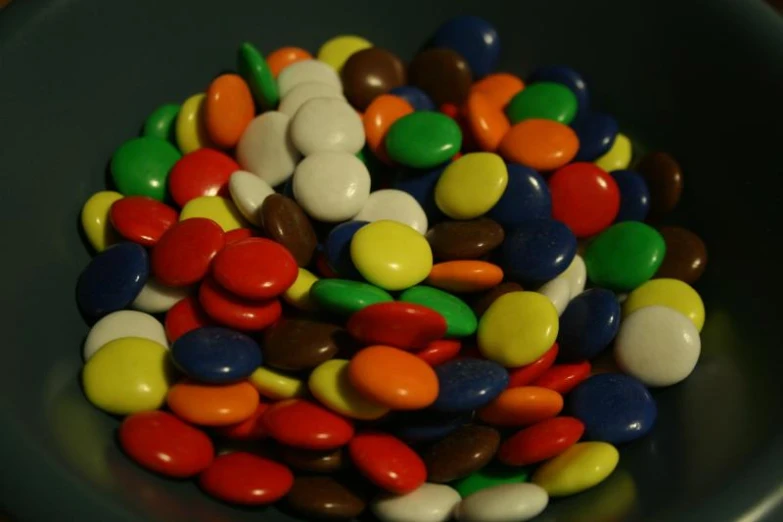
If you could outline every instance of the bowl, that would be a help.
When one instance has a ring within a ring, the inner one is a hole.
[[[232,68],[237,45],[248,39],[265,51],[289,44],[313,50],[334,34],[357,33],[409,59],[440,22],[457,13],[479,14],[496,24],[502,39],[502,68],[524,76],[539,64],[566,63],[585,74],[595,106],[616,116],[638,153],[653,149],[669,151],[680,161],[686,178],[682,208],[670,219],[699,232],[710,248],[711,262],[699,287],[709,311],[700,364],[687,382],[654,392],[661,414],[651,435],[622,447],[620,468],[603,484],[585,493],[554,503],[539,519],[553,522],[781,520],[783,352],[775,325],[780,321],[777,296],[783,295],[779,250],[782,182],[779,151],[783,140],[783,24],[771,8],[757,1],[609,0],[600,3],[575,0],[496,2],[398,0],[391,2],[311,1],[290,2],[151,0],[113,3],[97,0],[18,0],[0,13],[0,168],[2,175],[3,299],[2,330],[3,361],[0,365],[0,477],[0,503],[12,520],[151,521],[284,521],[297,519],[274,509],[241,509],[217,503],[201,493],[193,482],[165,480],[140,469],[120,452],[115,441],[117,420],[90,406],[79,386],[81,343],[88,329],[74,305],[75,279],[90,258],[77,226],[81,204],[106,185],[108,159],[119,144],[137,134],[146,115],[160,103],[180,101],[204,88],[219,71]]]

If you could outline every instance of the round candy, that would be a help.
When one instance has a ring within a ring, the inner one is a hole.
[[[505,521],[524,522],[532,519],[544,511],[548,504],[549,499],[546,490],[534,484],[519,483],[517,484],[503,484],[488,488],[473,494],[463,500],[455,510],[455,518],[460,522],[472,522]]]
[[[431,228],[426,236],[436,259],[446,260],[475,259],[483,257],[502,244],[504,237],[504,230],[498,223],[487,218],[480,218],[475,220],[465,221],[448,221],[440,223]]]
[[[553,218],[568,226],[577,237],[587,237],[599,233],[610,225],[616,219],[620,206],[620,191],[613,177],[591,163],[573,163],[558,170],[548,181],[552,197]]]
[[[260,348],[254,340],[244,334],[220,327],[206,327],[191,331],[178,338],[172,345],[171,352],[173,360],[179,369],[189,377],[200,382],[222,384],[246,379],[261,365],[262,361]]]
[[[526,469],[522,468],[517,469],[502,467],[495,465],[490,465],[456,482],[453,486],[463,498],[482,490],[503,484],[512,484],[526,482],[529,477],[529,473]]]
[[[513,163],[507,164],[508,180],[506,188],[498,202],[490,210],[486,215],[506,227],[512,227],[517,226],[529,220],[547,218],[552,218],[552,201],[549,188],[541,175],[531,168]]]
[[[293,183],[294,196],[301,207],[314,219],[331,223],[349,220],[358,214],[366,204],[370,195],[370,174],[366,166],[350,152],[319,152],[304,159],[296,168]]]
[[[266,429],[262,421],[263,414],[270,405],[260,402],[256,409],[250,417],[243,421],[238,423],[215,428],[215,432],[220,436],[231,440],[248,441],[264,440],[267,436]]]
[[[707,261],[707,251],[706,246],[701,238],[686,228],[673,227],[663,227],[659,231],[665,241],[666,253],[664,259],[655,276],[659,278],[668,278],[677,279],[693,285],[703,275]]]
[[[204,120],[206,129],[211,141],[221,148],[231,148],[236,146],[244,131],[255,115],[255,108],[252,95],[247,83],[238,74],[223,74],[214,79],[207,90],[204,108]]]
[[[532,84],[538,82],[552,82],[567,86],[574,94],[578,101],[580,111],[586,111],[589,107],[589,93],[586,84],[580,74],[568,66],[550,65],[537,68],[529,78],[528,83]]]
[[[540,219],[527,221],[513,229],[506,235],[506,239],[500,250],[503,266],[509,277],[524,283],[539,283],[550,280],[562,273],[567,269],[576,254],[577,244],[576,239],[570,229],[561,222],[548,219]]]
[[[294,447],[313,450],[324,450],[335,449],[348,443],[354,436],[354,428],[350,421],[315,404],[301,399],[289,399],[274,404],[268,408],[264,415],[264,419],[269,435],[281,443]]]
[[[501,282],[503,278],[503,270],[494,264],[482,261],[464,260],[466,261],[451,261],[439,263],[433,266],[427,279],[427,284],[452,292],[473,292],[485,290],[492,288]]]
[[[300,267],[309,265],[317,245],[317,238],[311,222],[300,206],[292,199],[280,194],[272,194],[265,198],[260,210],[260,221],[268,237],[281,244],[291,253]]]
[[[495,69],[500,53],[500,40],[496,29],[487,20],[474,16],[458,16],[447,21],[438,28],[431,40],[432,47],[452,49],[465,58],[476,77],[484,77]]]
[[[480,318],[493,303],[501,296],[511,292],[523,291],[522,286],[514,282],[504,282],[495,286],[479,296],[473,303],[473,309],[477,316]]]
[[[291,120],[291,139],[298,150],[306,156],[320,152],[344,152],[353,155],[360,151],[364,145],[364,125],[361,118],[348,103],[338,98],[313,98],[302,105]]]
[[[247,382],[219,385],[201,384],[186,380],[178,383],[171,387],[166,400],[168,406],[175,415],[192,424],[208,426],[222,426],[235,424],[249,418],[259,405],[259,395],[255,388]]]
[[[487,404],[500,394],[506,387],[508,383],[508,374],[504,368],[491,361],[469,358],[461,358],[444,363],[435,368],[439,386],[437,400],[433,403],[432,408],[437,411],[456,412],[474,410]]]
[[[389,93],[408,102],[415,111],[434,111],[437,109],[435,105],[428,95],[421,89],[417,87],[409,85],[405,85],[391,89]]]
[[[310,288],[318,281],[318,277],[309,271],[303,268],[299,268],[298,275],[293,285],[286,290],[282,297],[285,302],[294,307],[300,310],[307,311],[313,311],[317,309],[315,304],[310,297]]]
[[[293,475],[287,467],[274,461],[245,452],[236,452],[218,456],[209,467],[199,476],[199,485],[206,493],[225,502],[253,506],[270,504],[283,497],[291,489],[293,482]]]
[[[192,218],[175,224],[163,235],[151,253],[151,267],[153,275],[163,284],[171,286],[186,286],[196,283],[205,277],[216,254],[225,246],[225,234],[220,226],[209,218]]]
[[[165,313],[177,303],[190,295],[192,289],[184,287],[173,287],[164,285],[150,277],[138,295],[131,304],[132,308],[146,313],[155,314]]]
[[[330,65],[333,69],[339,73],[344,67],[349,58],[360,51],[368,48],[372,48],[372,43],[366,39],[359,36],[351,35],[341,35],[333,38],[324,43],[320,48],[317,55],[318,60]]]
[[[326,239],[324,246],[324,252],[330,268],[335,271],[338,276],[350,279],[360,279],[361,277],[350,256],[350,246],[353,236],[358,230],[367,224],[367,221],[348,221],[337,226],[330,231]]]
[[[150,137],[142,137],[129,140],[117,149],[112,157],[110,168],[113,181],[120,193],[126,196],[136,195],[149,197],[162,201],[166,195],[167,178],[171,169],[180,158],[180,153],[169,143],[161,139]]]
[[[549,171],[557,169],[569,163],[576,155],[579,144],[576,134],[567,126],[552,120],[540,119],[529,119],[513,125],[504,137],[499,146],[499,152],[507,161],[517,163],[541,171]]]
[[[466,118],[473,138],[482,151],[494,152],[498,147],[502,139],[510,128],[510,123],[501,109],[485,94],[477,90],[472,90],[465,107]]]
[[[172,167],[168,180],[168,187],[174,201],[181,207],[191,200],[203,196],[228,196],[226,189],[232,173],[240,169],[239,165],[229,156],[213,149],[203,148],[185,155]]]
[[[619,460],[619,454],[615,446],[602,442],[582,442],[572,446],[556,457],[538,468],[532,479],[533,483],[543,488],[551,497],[559,497],[572,495],[593,487],[608,477],[616,467]]]
[[[572,127],[579,139],[579,150],[575,159],[578,161],[593,161],[597,159],[608,152],[614,142],[619,131],[619,127],[616,120],[612,117],[603,113],[597,112],[590,112],[589,114],[581,115],[577,120],[573,122]]]
[[[609,345],[616,335],[620,326],[620,306],[613,292],[599,288],[594,288],[586,291],[573,299],[560,318],[558,341],[560,352],[559,359],[565,361],[579,361],[596,357]]]
[[[289,128],[291,121],[290,117],[282,112],[268,111],[252,120],[246,129],[236,147],[236,160],[243,169],[257,175],[273,187],[284,182],[292,175],[301,155],[294,145]]]
[[[635,169],[645,178],[650,192],[650,208],[652,216],[659,217],[670,212],[678,205],[683,189],[683,180],[681,168],[675,159],[669,154],[662,152],[653,152],[642,158]]]
[[[169,477],[184,478],[193,476],[204,470],[212,463],[214,456],[213,444],[209,437],[201,431],[188,425],[169,413],[161,411],[149,411],[136,413],[124,419],[118,431],[118,438],[123,451],[143,467]]]
[[[414,58],[409,65],[408,70],[409,83],[421,89],[428,94],[437,107],[447,103],[451,103],[461,106],[467,98],[473,78],[473,74],[466,60],[458,53],[453,50],[444,48],[432,48],[419,53]]]
[[[407,302],[397,301],[393,302],[374,304],[366,307],[352,315],[346,325],[349,333],[364,344],[383,344],[407,349],[422,348],[432,341],[445,336],[447,325],[445,318],[439,313],[428,307]]]
[[[630,141],[623,133],[618,133],[611,147],[608,152],[596,160],[595,164],[602,169],[608,172],[619,170],[627,169],[631,161],[632,153],[632,146]]]
[[[135,243],[123,242],[110,247],[94,257],[80,275],[77,284],[76,292],[78,305],[84,314],[93,318],[99,318],[109,313],[127,308],[141,291],[147,280],[149,273],[149,264],[147,252],[143,247]]]
[[[319,60],[311,60],[298,61],[284,68],[278,76],[277,81],[280,96],[284,97],[296,86],[303,83],[317,82],[330,84],[342,90],[342,85],[338,75],[334,68]]]
[[[126,415],[141,411],[158,409],[164,404],[173,373],[168,361],[169,354],[165,346],[157,342],[139,337],[124,337],[108,342],[85,363],[82,373],[82,382],[85,394],[89,401],[102,410],[115,415]]]
[[[240,47],[237,54],[237,69],[246,82],[258,106],[264,109],[270,109],[277,105],[279,98],[278,88],[272,66],[251,43],[245,42]],[[292,63],[294,59],[289,58],[287,63]]]
[[[400,97],[386,94],[382,94],[374,99],[367,107],[363,116],[363,121],[367,145],[376,157],[385,163],[390,163],[385,146],[386,135],[393,124],[401,118],[415,111],[409,102]]]
[[[560,454],[573,445],[582,437],[585,428],[581,421],[572,417],[556,417],[541,421],[516,433],[505,441],[501,446],[498,453],[498,460],[504,464],[511,466],[526,466],[550,459]]]
[[[459,353],[461,349],[461,342],[450,339],[439,339],[431,342],[423,349],[416,352],[416,356],[427,362],[431,366],[436,366],[444,363],[456,357]]]
[[[289,65],[302,61],[312,59],[312,55],[306,50],[296,47],[284,47],[267,54],[266,61],[271,72],[274,78],[277,78],[281,71]]]
[[[478,217],[489,211],[499,200],[506,188],[508,181],[508,174],[505,163],[497,154],[483,152],[466,154],[446,167],[439,179],[435,189],[435,200],[437,205],[446,215],[455,219],[470,219]]]
[[[650,306],[665,306],[678,311],[690,319],[698,331],[702,330],[705,320],[705,310],[703,302],[698,293],[690,285],[675,279],[654,279],[640,286],[630,294],[623,304],[623,316],[626,317],[637,310]]]
[[[399,297],[400,301],[416,304],[436,312],[445,319],[447,326],[445,335],[456,337],[465,337],[473,334],[476,330],[478,322],[476,316],[467,304],[459,298],[438,289],[425,286],[415,286],[403,292]],[[408,320],[405,328],[413,327]]]
[[[191,200],[183,207],[180,216],[180,221],[195,218],[208,218],[220,225],[223,230],[227,232],[235,229],[249,226],[239,211],[231,200],[217,196],[203,196]]]
[[[264,361],[266,365],[279,369],[293,371],[308,370],[316,367],[334,357],[341,350],[351,349],[353,344],[346,331],[335,325],[308,319],[291,318],[280,321],[265,331],[263,346]]]
[[[353,519],[364,511],[366,504],[361,496],[345,485],[330,477],[311,477],[301,476],[295,478],[293,486],[286,497],[286,503],[293,511],[303,516],[308,520],[333,519]]]
[[[154,341],[167,348],[168,344],[163,326],[157,319],[148,314],[130,310],[120,310],[107,315],[93,325],[84,342],[83,355],[85,362],[91,358],[98,350],[111,341],[125,337],[140,337]]]
[[[615,222],[628,221],[644,221],[649,211],[650,197],[646,182],[642,176],[634,171],[626,170],[618,170],[611,173],[620,191],[620,206]]]
[[[553,390],[563,395],[567,394],[575,387],[591,375],[592,365],[587,361],[583,361],[579,363],[567,364],[558,364],[553,366],[548,369],[539,377],[533,381],[532,385]]]
[[[435,167],[447,161],[460,151],[462,144],[462,133],[458,124],[452,118],[437,112],[421,111],[409,114],[398,119],[392,124],[387,133],[385,143],[387,153],[391,159],[405,166],[422,169]]]
[[[427,468],[427,480],[436,483],[446,483],[461,479],[486,466],[493,458],[500,444],[500,433],[492,427],[473,425],[469,425],[459,428],[431,446],[421,454]]]
[[[388,434],[371,432],[357,435],[349,444],[349,453],[354,464],[365,477],[381,488],[393,493],[400,494],[408,493],[417,489],[424,483],[427,477],[427,471],[422,460],[413,450],[400,440]]]
[[[388,220],[400,222],[409,226],[421,234],[426,234],[428,226],[427,217],[419,202],[406,192],[395,189],[382,189],[371,193],[361,210],[354,218],[359,221],[372,222],[383,220]]]
[[[229,192],[234,203],[242,214],[244,218],[254,225],[261,226],[261,221],[260,210],[265,199],[274,193],[274,189],[261,178],[249,172],[240,170],[235,170],[230,176],[228,183]]]
[[[526,386],[534,382],[552,366],[559,352],[559,347],[556,343],[540,357],[531,363],[520,367],[509,370],[509,388],[513,388]]]
[[[348,368],[350,381],[362,395],[388,408],[398,410],[412,410],[424,408],[433,403],[438,396],[438,378],[432,368],[425,362],[414,355],[392,347],[384,346],[371,346],[360,351],[353,357]]]
[[[174,135],[174,125],[180,108],[180,104],[164,104],[157,108],[150,114],[145,122],[142,135],[148,137],[152,137],[165,140],[173,141]]]
[[[354,281],[337,279],[323,279],[315,283],[311,289],[311,296],[322,308],[340,315],[350,315],[372,304],[394,301],[393,297],[384,290],[366,283]]]
[[[674,309],[661,306],[649,306],[635,312],[624,319],[614,345],[615,359],[622,370],[636,378],[648,386],[660,387],[675,384],[687,378],[696,366],[701,350],[701,343],[698,331],[691,320]]]
[[[508,73],[495,73],[489,75],[478,81],[471,86],[471,93],[475,92],[479,92],[485,95],[494,105],[498,109],[502,111],[508,104],[514,96],[524,89],[524,82],[518,77]]]
[[[102,191],[94,194],[87,200],[82,208],[80,216],[82,227],[89,242],[96,252],[101,252],[111,245],[119,241],[118,235],[111,226],[110,221],[110,210],[114,202],[124,198],[120,193],[112,191]]]
[[[278,110],[289,117],[293,117],[302,105],[311,99],[324,97],[327,98],[345,99],[339,88],[331,84],[319,83],[314,82],[312,83],[302,83],[293,88],[285,97],[281,102]]]
[[[414,491],[404,495],[386,494],[381,495],[372,502],[371,508],[376,517],[382,522],[402,522],[406,521],[427,522],[442,522],[450,519],[455,507],[460,501],[460,495],[452,488],[446,485],[425,483]]]
[[[596,285],[618,291],[628,291],[634,289],[653,277],[663,261],[666,250],[665,242],[659,232],[647,225],[639,222],[630,221],[616,224],[607,229],[591,242],[585,254],[585,262],[589,279]]]
[[[435,203],[434,193],[437,182],[445,167],[439,167],[425,173],[412,169],[400,169],[395,177],[393,184],[394,188],[407,192],[419,203],[427,216],[429,225],[433,225],[438,222],[446,218]]]
[[[550,349],[558,335],[558,317],[555,308],[547,298],[534,292],[512,292],[499,297],[481,317],[478,330],[478,342],[481,353],[486,357],[507,367],[517,367],[532,363]]]
[[[507,389],[486,406],[478,411],[478,417],[486,423],[497,426],[521,426],[534,424],[546,419],[551,418],[559,414],[563,407],[563,399],[560,394],[552,390],[531,386],[526,386]]]
[[[129,196],[116,201],[112,206],[109,214],[113,228],[126,239],[145,246],[154,246],[161,237],[177,220],[177,212],[169,206],[149,197],[141,196]]]
[[[263,396],[273,400],[291,399],[291,398],[304,396],[307,391],[307,386],[302,380],[265,367],[259,367],[251,376],[249,380],[259,392]]]
[[[193,296],[188,296],[180,301],[170,308],[165,317],[165,331],[169,342],[173,342],[181,336],[190,331],[200,328],[214,325],[212,319],[206,315],[198,301],[197,297]]]
[[[280,458],[288,465],[298,470],[315,473],[333,473],[342,469],[345,465],[344,452],[342,448],[334,450],[307,450],[285,446],[279,446]]]
[[[391,428],[392,432],[399,437],[412,443],[419,442],[434,441],[442,439],[460,427],[472,421],[472,412],[439,412],[428,409],[399,413],[395,413],[393,418],[395,422]]]
[[[199,287],[199,301],[207,314],[216,321],[231,328],[248,331],[262,330],[277,321],[282,313],[281,303],[275,298],[260,301],[241,298],[230,293],[217,284],[213,278],[207,278]]]
[[[280,295],[294,283],[298,274],[298,268],[295,259],[284,247],[273,241],[262,238],[249,238],[227,246],[217,254],[212,264],[212,275],[221,286],[236,295],[250,299],[268,299]]]
[[[403,62],[394,54],[384,49],[377,47],[371,47],[358,51],[350,56],[341,71],[341,75],[345,95],[350,103],[359,111],[364,111],[376,97],[386,93],[393,88],[405,85],[406,71]]]
[[[540,287],[537,292],[548,297],[555,307],[559,315],[562,315],[569,303],[571,298],[571,290],[567,279],[563,277],[564,272]]]
[[[211,147],[215,147],[209,138],[206,128],[205,123],[204,109],[206,96],[203,92],[191,96],[183,103],[178,114],[176,124],[176,141],[181,153],[186,154],[202,148]]]
[[[578,105],[576,97],[567,87],[554,82],[540,82],[531,84],[514,96],[506,108],[506,112],[512,124],[515,124],[528,119],[544,119],[556,121],[567,125],[571,123],[577,113]]]
[[[348,368],[350,361],[342,359],[335,359],[323,363],[313,370],[309,379],[309,388],[314,397],[333,411],[350,418],[365,420],[377,419],[388,413],[389,409],[384,406],[366,398],[355,389],[350,380]]]

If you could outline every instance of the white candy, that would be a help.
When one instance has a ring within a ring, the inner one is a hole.
[[[326,152],[310,155],[297,166],[293,180],[293,189],[294,197],[307,214],[318,220],[328,222],[339,222],[351,219],[364,207],[370,192],[370,174],[363,162],[352,154],[337,152]]]
[[[565,278],[559,276],[545,284],[539,288],[538,293],[548,297],[557,310],[558,315],[562,315],[570,301],[571,297],[571,287],[568,280]]]
[[[104,345],[113,340],[126,337],[139,337],[152,340],[168,348],[168,342],[163,325],[154,317],[146,313],[130,310],[121,310],[105,316],[93,325],[85,340],[83,348],[83,357],[85,362]]]
[[[281,97],[285,97],[295,87],[301,84],[315,82],[328,84],[338,88],[342,93],[342,84],[340,79],[336,72],[332,67],[325,63],[317,60],[304,60],[290,65],[284,68],[280,73],[277,79],[279,93]]]
[[[416,199],[406,192],[395,189],[383,189],[371,193],[364,207],[353,219],[371,222],[382,220],[391,220],[403,223],[413,228],[422,234],[426,234],[428,227],[428,222],[426,214]]]
[[[570,299],[572,299],[582,293],[584,290],[586,282],[586,266],[582,257],[576,254],[570,266],[560,275],[568,281],[571,290]]]
[[[450,519],[454,508],[460,501],[460,495],[451,487],[445,485],[425,483],[414,491],[404,495],[383,494],[371,504],[371,509],[378,519],[383,522],[444,522]]]
[[[363,147],[365,143],[365,136],[363,123],[361,118],[351,105],[342,99],[334,98],[313,98],[304,103],[299,109],[291,120],[290,134],[294,146],[305,156],[321,152],[344,152],[352,154],[358,153]]]
[[[314,98],[328,98],[345,99],[339,87],[330,84],[314,82],[300,84],[295,87],[281,100],[278,110],[292,118],[304,103]]]
[[[275,186],[287,180],[292,174],[301,156],[291,140],[289,132],[290,118],[281,112],[269,111],[255,118],[248,126],[244,132],[236,148],[236,159],[243,169],[257,175],[271,186]]]
[[[673,385],[687,378],[695,367],[700,354],[701,344],[698,331],[689,318],[673,309],[661,306],[651,306],[637,310],[624,319],[615,342],[614,354],[619,367],[625,372],[649,386],[659,387]]]
[[[132,304],[132,308],[151,314],[166,312],[178,302],[186,297],[190,294],[190,287],[171,287],[163,285],[154,279],[150,278]]]
[[[534,484],[526,483],[512,483],[499,485],[481,490],[465,498],[457,507],[455,511],[455,518],[462,522],[523,522],[534,518],[544,510],[548,504],[548,495],[544,489]]]
[[[231,176],[229,180],[229,191],[235,204],[245,218],[253,224],[257,226],[261,226],[258,212],[266,197],[274,193],[274,189],[265,181],[256,175],[246,171],[236,171]]]

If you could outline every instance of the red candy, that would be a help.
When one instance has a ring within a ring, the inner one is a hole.
[[[362,433],[353,438],[349,445],[349,453],[354,464],[362,474],[379,487],[396,494],[404,494],[419,488],[425,481],[427,477],[426,466],[417,453],[396,437],[383,433]]]
[[[209,468],[200,475],[199,484],[204,491],[215,498],[231,503],[247,505],[263,505],[272,503],[286,495],[293,485],[293,475],[289,468],[275,461],[244,452],[235,452],[217,457]]]
[[[199,289],[199,301],[203,308],[210,317],[219,323],[234,329],[249,331],[262,330],[272,324],[279,319],[282,313],[282,307],[279,300],[275,298],[266,300],[254,301],[235,296],[221,287],[211,278],[207,278],[202,283]]]
[[[229,197],[227,186],[231,174],[241,168],[232,158],[221,152],[211,149],[203,148],[185,155],[172,167],[168,179],[169,190],[174,200],[179,206],[183,206],[190,200],[203,196],[219,196]]]
[[[532,363],[509,371],[509,383],[508,388],[522,387],[530,385],[550,368],[554,363],[559,351],[559,345],[556,343],[538,359]]]
[[[442,364],[454,358],[460,353],[461,345],[460,341],[451,339],[439,339],[431,342],[423,349],[414,354],[422,359],[430,365],[435,366]]]
[[[113,228],[124,238],[145,246],[152,246],[156,244],[168,229],[177,222],[178,214],[175,210],[161,202],[145,196],[129,196],[116,201],[110,209],[110,218]]]
[[[448,325],[442,315],[431,309],[417,304],[402,302],[385,302],[368,306],[352,315],[347,324],[348,331],[355,338],[368,344],[375,344],[388,345],[406,349],[426,347],[431,341],[444,337]]]
[[[151,269],[153,274],[162,284],[170,286],[186,286],[199,282],[206,276],[213,258],[223,247],[225,243],[225,235],[221,227],[212,220],[204,218],[191,218],[175,224],[162,237],[151,253]]]
[[[237,440],[259,440],[267,437],[266,427],[263,421],[263,415],[269,407],[269,404],[261,402],[251,417],[237,424],[218,427],[215,432],[226,438]]]
[[[225,244],[229,245],[255,236],[255,232],[253,230],[246,228],[238,228],[225,232]]]
[[[570,417],[554,417],[540,422],[518,432],[503,443],[498,452],[497,457],[504,464],[514,466],[523,466],[543,461],[558,455],[576,443],[581,437],[584,431],[584,425],[577,419]]]
[[[620,204],[620,192],[617,184],[612,176],[592,163],[576,162],[561,168],[554,173],[549,182],[552,199],[553,218],[567,225],[577,237],[588,237],[600,232],[612,224],[618,213]]]
[[[198,474],[212,464],[214,453],[213,443],[206,434],[182,421],[173,415],[162,411],[149,411],[134,414],[124,419],[118,431],[119,441],[123,449],[129,456],[143,467],[169,477],[184,478]]]
[[[187,332],[200,328],[213,325],[213,321],[203,310],[197,299],[193,296],[187,296],[174,305],[166,314],[164,325],[167,337],[170,343],[172,343]]]
[[[551,389],[561,394],[566,394],[579,384],[590,376],[591,370],[591,364],[587,361],[573,364],[562,364],[554,365],[542,374],[539,378],[534,381],[533,386],[536,386]]]
[[[281,443],[298,448],[314,450],[326,450],[335,449],[348,443],[354,435],[353,424],[348,420],[334,413],[311,402],[299,399],[289,399],[274,404],[267,409],[263,417],[263,421],[270,436]]]
[[[250,299],[268,299],[280,295],[292,285],[298,276],[298,266],[292,255],[281,245],[268,239],[260,238],[250,238],[226,246],[215,258],[212,264],[212,275],[221,286],[236,295]]]

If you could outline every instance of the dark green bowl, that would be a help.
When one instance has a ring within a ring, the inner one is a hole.
[[[88,330],[75,307],[74,282],[89,257],[79,236],[78,217],[83,201],[105,186],[107,161],[118,144],[137,134],[146,115],[160,103],[181,100],[203,89],[217,71],[233,67],[236,45],[248,39],[266,51],[293,44],[313,50],[333,34],[357,33],[408,58],[442,20],[456,13],[477,13],[497,24],[503,43],[503,68],[525,75],[537,64],[566,63],[585,73],[596,107],[616,115],[638,150],[653,148],[670,151],[683,165],[686,182],[683,209],[671,219],[692,228],[705,238],[712,258],[700,287],[708,310],[702,357],[694,374],[683,384],[655,392],[661,414],[652,435],[622,448],[621,466],[607,482],[584,494],[552,504],[540,519],[557,522],[643,520],[679,521],[780,520],[783,471],[783,379],[777,296],[783,295],[779,250],[783,181],[780,150],[783,145],[783,23],[771,9],[756,0],[568,1],[564,0],[495,2],[397,0],[383,3],[340,0],[295,2],[163,0],[106,1],[102,0],[17,0],[0,15],[0,170],[2,174],[3,300],[3,359],[0,365],[0,502],[13,520],[184,521],[293,520],[275,510],[240,510],[207,499],[192,482],[168,481],[143,471],[121,454],[113,440],[117,421],[87,404],[79,388],[81,341]]]

